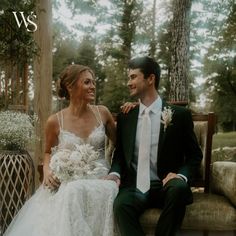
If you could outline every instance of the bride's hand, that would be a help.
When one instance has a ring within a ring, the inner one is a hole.
[[[49,166],[44,165],[43,170],[44,174],[43,185],[53,190],[57,189],[60,185],[60,183],[59,179],[54,176]]]
[[[120,108],[122,112],[122,113],[126,114],[131,110],[135,108],[139,103],[140,102],[127,102],[123,104]]]
[[[102,178],[106,180],[111,180],[116,182],[116,183],[119,188],[120,183],[120,179],[117,175],[111,174],[108,175]]]

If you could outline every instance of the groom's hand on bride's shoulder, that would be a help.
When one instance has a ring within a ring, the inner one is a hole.
[[[121,112],[125,114],[129,113],[129,111],[133,109],[138,105],[139,105],[139,102],[128,102],[124,103],[121,107],[120,105]]]
[[[108,175],[103,178],[103,179],[108,180],[110,180],[115,181],[118,186],[120,185],[120,179],[117,175],[113,174],[108,174]]]

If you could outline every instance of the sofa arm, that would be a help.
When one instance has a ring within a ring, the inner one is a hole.
[[[236,208],[236,162],[224,161],[218,161],[213,163],[212,168],[212,184],[211,186],[212,192],[218,193],[223,195],[227,197],[234,205]]]
[[[105,158],[108,162],[109,163],[111,164],[113,154],[115,147],[113,142],[106,136],[105,141]]]

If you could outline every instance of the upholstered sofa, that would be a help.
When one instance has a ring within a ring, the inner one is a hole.
[[[202,231],[202,235],[206,236],[211,231],[219,231],[224,232],[223,236],[228,234],[224,231],[228,231],[229,235],[236,234],[236,162],[222,161],[211,163],[212,142],[212,138],[215,131],[216,118],[214,113],[209,113],[207,114],[193,114],[194,130],[200,146],[203,152],[203,158],[199,174],[194,182],[192,189],[194,198],[194,203],[188,206],[187,205],[186,214],[182,226],[182,230],[187,230]],[[156,224],[161,212],[161,209],[147,209],[140,218],[140,221],[146,234],[150,236],[154,234]],[[106,156],[109,160],[113,149],[112,144],[107,140]]]
[[[236,162],[216,162],[212,164],[211,178],[210,191],[209,193],[205,193],[201,191],[193,193],[194,199],[194,203],[188,206],[187,205],[186,214],[182,225],[182,229],[203,231],[206,236],[208,231],[234,231],[234,235],[236,232]],[[156,223],[160,215],[161,210],[157,209],[149,209],[141,216],[140,221],[147,235],[154,235],[154,231]]]
[[[188,206],[187,205],[186,214],[182,226],[182,230],[193,230],[202,231],[204,235],[208,235],[208,231],[228,231],[230,235],[236,235],[236,162],[219,161],[217,162],[211,163],[211,159],[212,137],[214,133],[216,120],[214,113],[210,113],[205,115],[193,115],[194,125],[194,129],[199,143],[202,149],[204,157],[202,162],[201,169],[199,172],[199,176],[196,180],[193,189],[194,203]],[[155,226],[161,212],[161,209],[149,209],[141,216],[140,221],[147,235],[154,235]]]

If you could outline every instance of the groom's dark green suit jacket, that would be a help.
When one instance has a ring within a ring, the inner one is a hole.
[[[181,107],[166,104],[163,100],[162,110],[166,107],[170,107],[173,112],[172,120],[164,131],[164,126],[161,122],[157,157],[157,175],[162,180],[170,172],[181,174],[188,178],[188,183],[191,183],[191,180],[199,168],[202,157],[202,152],[199,146],[193,129],[193,125],[191,113],[188,109]],[[136,171],[131,164],[134,157],[134,152],[138,117],[139,113],[139,106],[138,106],[127,114],[120,113],[117,118],[117,139],[116,148],[114,153],[110,172],[118,172],[121,176],[121,186],[136,186]]]

